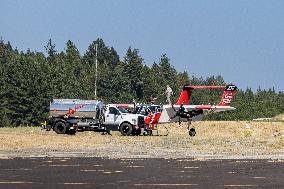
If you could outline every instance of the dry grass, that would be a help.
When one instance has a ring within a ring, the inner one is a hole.
[[[273,118],[275,120],[284,121],[284,114],[280,114],[276,116]]]
[[[179,126],[175,124],[167,125],[170,131],[169,136],[132,136],[126,137],[117,132],[112,132],[113,136],[106,136],[99,133],[89,131],[77,133],[76,135],[59,135],[52,131],[48,132],[39,128],[30,127],[8,128],[0,128],[0,154],[5,155],[5,153],[22,153],[34,155],[61,153],[81,153],[88,156],[117,157],[167,157],[171,158],[182,157],[187,157],[201,154],[216,155],[284,155],[284,122],[219,122],[206,121],[202,122],[194,122],[193,125],[197,130],[197,135],[191,138],[187,133],[186,124]],[[165,132],[161,127],[160,133]]]

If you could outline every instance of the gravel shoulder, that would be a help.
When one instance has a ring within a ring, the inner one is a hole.
[[[119,132],[112,132],[112,136],[89,131],[76,133],[76,135],[59,135],[52,131],[41,130],[41,128],[35,127],[0,128],[0,158],[19,157],[94,157],[117,158],[174,158],[217,159],[284,159],[284,122],[232,122],[224,121],[218,122],[205,121],[201,122],[194,122],[193,125],[197,130],[197,134],[194,138],[189,136],[186,129],[186,124],[179,126],[172,124],[165,125],[169,130],[169,136],[121,136]],[[160,133],[166,133],[164,126],[160,126]]]

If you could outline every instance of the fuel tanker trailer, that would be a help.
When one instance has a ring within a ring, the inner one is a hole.
[[[107,132],[107,127],[103,124],[104,118],[105,107],[102,101],[94,100],[69,99],[54,99],[50,104],[49,118],[47,128],[52,129],[59,134],[74,134],[78,131],[91,130],[98,131]]]

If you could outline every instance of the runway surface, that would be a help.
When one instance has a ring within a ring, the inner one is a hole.
[[[6,189],[13,188],[27,188],[31,189],[36,188],[127,188],[176,188],[200,188],[204,189],[235,188],[280,188],[284,189],[284,164],[283,160],[209,160],[203,161],[191,159],[108,159],[88,157],[89,158],[24,158],[0,159],[0,188]]]

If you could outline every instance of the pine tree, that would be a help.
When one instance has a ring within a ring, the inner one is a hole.
[[[143,63],[142,65],[143,60],[139,54],[139,50],[138,49],[134,49],[132,50],[130,46],[127,51],[125,58],[124,56],[124,61],[126,64],[125,68],[125,72],[128,77],[128,79],[130,82],[130,91],[132,92],[133,96],[140,100],[144,98],[144,93],[143,89],[144,85],[143,80]]]
[[[46,46],[45,47],[46,52],[47,50],[48,55],[47,59],[50,64],[54,63],[55,61],[56,52],[55,48],[56,46],[57,45],[53,44],[51,39],[50,38]]]

